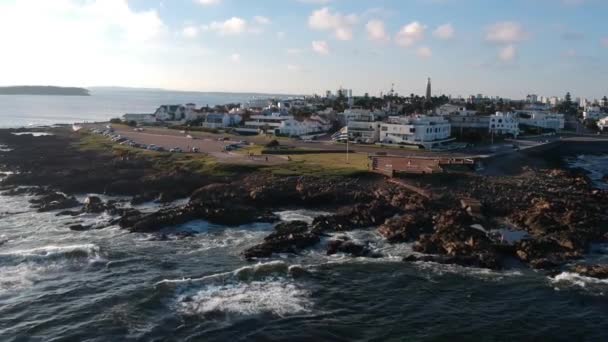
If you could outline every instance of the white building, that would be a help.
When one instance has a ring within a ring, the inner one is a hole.
[[[598,120],[606,115],[604,113],[603,114],[600,107],[598,106],[587,106],[584,112],[583,113],[583,117],[586,121],[587,119],[594,120]]]
[[[527,111],[525,110],[518,113],[518,119],[520,124],[539,128],[552,130],[556,131],[563,130],[565,126],[565,118],[563,114],[552,113],[548,112],[536,111]]]
[[[496,114],[490,116],[489,129],[490,133],[502,135],[511,135],[515,137],[519,136],[519,122],[515,114],[511,113],[496,112]]]
[[[157,122],[156,116],[153,114],[124,114],[123,117],[123,121],[129,122],[133,121],[137,123],[138,124],[152,124],[156,122]]]
[[[437,114],[442,116],[457,115],[462,115],[466,116],[475,115],[477,111],[468,110],[463,106],[459,106],[451,104],[445,104],[443,105],[437,109]]]
[[[598,128],[602,131],[604,131],[608,129],[608,116],[606,116],[598,121],[597,124]]]
[[[280,113],[273,113],[269,115],[255,115],[251,116],[251,120],[245,122],[244,127],[238,128],[237,131],[245,133],[262,133],[278,135],[293,136],[297,136],[308,135],[322,132],[326,126],[319,120],[312,120],[299,121],[295,120],[293,116],[289,115],[283,115]]]
[[[240,115],[236,114],[224,113],[205,113],[202,117],[203,120],[202,125],[203,127],[211,129],[218,129],[225,128],[237,125],[241,123],[242,119]]]
[[[187,119],[187,117],[193,115],[195,104],[188,104],[186,105],[163,105],[158,108],[154,114],[157,120],[162,121],[182,121]]]
[[[451,125],[449,121],[442,117],[434,117],[422,115],[408,117],[390,117],[388,123],[381,123],[380,127],[379,138],[382,143],[388,143],[418,145],[427,148],[431,148],[443,143],[454,139],[450,139],[451,133]]]

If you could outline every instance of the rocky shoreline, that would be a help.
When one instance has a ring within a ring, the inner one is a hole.
[[[320,243],[322,239],[357,229],[374,229],[391,243],[413,243],[415,254],[405,257],[404,262],[428,261],[501,270],[517,264],[554,271],[567,267],[583,275],[605,277],[608,272],[599,265],[585,265],[581,260],[592,244],[608,242],[608,192],[595,189],[587,178],[579,173],[558,169],[525,168],[523,172],[511,176],[451,175],[447,180],[419,179],[415,181],[428,185],[438,195],[431,200],[388,182],[379,175],[351,178],[344,177],[276,176],[260,171],[244,172],[235,177],[197,173],[181,167],[159,168],[152,157],[118,155],[92,151],[83,151],[75,147],[79,136],[64,129],[60,129],[50,136],[13,135],[11,130],[0,130],[0,143],[9,149],[0,152],[0,170],[12,172],[0,183],[2,195],[32,195],[32,206],[39,211],[50,211],[75,217],[83,213],[108,213],[116,218],[104,225],[91,227],[75,224],[67,228],[74,230],[100,229],[114,224],[133,232],[155,233],[164,228],[198,219],[228,226],[236,226],[256,222],[279,222],[273,213],[278,208],[290,207],[331,210],[333,214],[316,218],[311,224],[300,222],[279,223],[264,241],[243,251],[243,257],[248,260],[271,257],[275,253],[297,253]],[[91,195],[82,204],[73,196],[90,193],[130,197],[133,205],[155,200],[168,203],[181,198],[188,198],[187,204],[150,213],[139,211],[117,201],[104,201]],[[327,254],[343,253],[357,257],[382,257],[367,246],[338,236],[327,243]],[[525,234],[525,238],[506,242],[503,230],[506,226]]]

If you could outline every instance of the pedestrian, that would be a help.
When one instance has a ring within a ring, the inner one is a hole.
[[[267,163],[268,161],[268,157],[266,155],[265,160]]]

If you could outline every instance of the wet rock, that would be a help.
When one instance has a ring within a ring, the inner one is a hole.
[[[381,255],[372,251],[369,247],[361,244],[358,244],[347,238],[343,236],[343,238],[335,240],[329,241],[327,248],[327,255],[334,255],[340,253],[348,254],[354,257],[372,257],[377,258],[381,257]]]
[[[382,201],[376,200],[368,204],[360,204],[340,210],[334,215],[315,218],[312,225],[312,230],[318,233],[333,231],[348,231],[360,228],[366,228],[378,225],[399,212],[397,208],[393,207]]]
[[[66,211],[62,211],[56,214],[56,216],[70,216],[74,217],[79,215],[83,213],[81,211],[77,211],[65,210]]]
[[[73,197],[69,197],[61,193],[52,192],[35,199],[30,200],[30,203],[32,203],[34,208],[36,208],[38,212],[46,212],[50,211],[67,209],[75,207],[81,204]]]
[[[378,228],[378,232],[390,242],[392,243],[403,242],[411,242],[416,240],[423,234],[432,233],[433,227],[430,215],[423,213],[419,213],[417,214],[408,214],[395,218],[387,220],[383,225]]]
[[[601,279],[608,279],[608,265],[578,265],[572,270],[575,272],[583,276]]]
[[[530,261],[530,266],[535,269],[550,270],[555,269],[561,266],[562,265],[558,262],[554,261],[547,258],[543,258],[539,259],[535,259]]]
[[[570,250],[560,245],[556,240],[548,238],[524,240],[516,244],[516,256],[522,261],[530,263],[532,266],[537,265],[541,268],[545,268],[544,265],[550,265],[548,264],[559,265],[565,263],[566,261],[580,258],[582,254],[578,252]]]
[[[135,195],[130,202],[133,205],[140,205],[146,203],[156,201],[159,196],[159,194],[154,192],[146,192],[142,194]]]
[[[282,223],[276,226],[274,232],[265,238],[263,242],[244,251],[243,256],[248,260],[252,260],[258,258],[267,258],[271,256],[275,253],[298,253],[303,249],[307,248],[319,243],[320,239],[319,235],[313,233],[308,230],[308,225],[304,222],[295,221]]]
[[[84,204],[82,211],[88,213],[94,213],[98,214],[103,212],[106,210],[106,206],[100,198],[96,196],[90,196],[85,199]]]
[[[79,224],[75,225],[71,225],[69,228],[70,230],[75,231],[87,231],[93,228],[91,227],[93,226],[86,226]]]

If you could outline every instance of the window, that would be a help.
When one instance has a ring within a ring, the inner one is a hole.
[[[411,132],[409,133],[415,133],[416,131],[417,130],[413,127],[412,128],[411,127],[409,131]]]
[[[383,131],[388,131],[388,127],[384,126],[382,126],[381,129]]]

